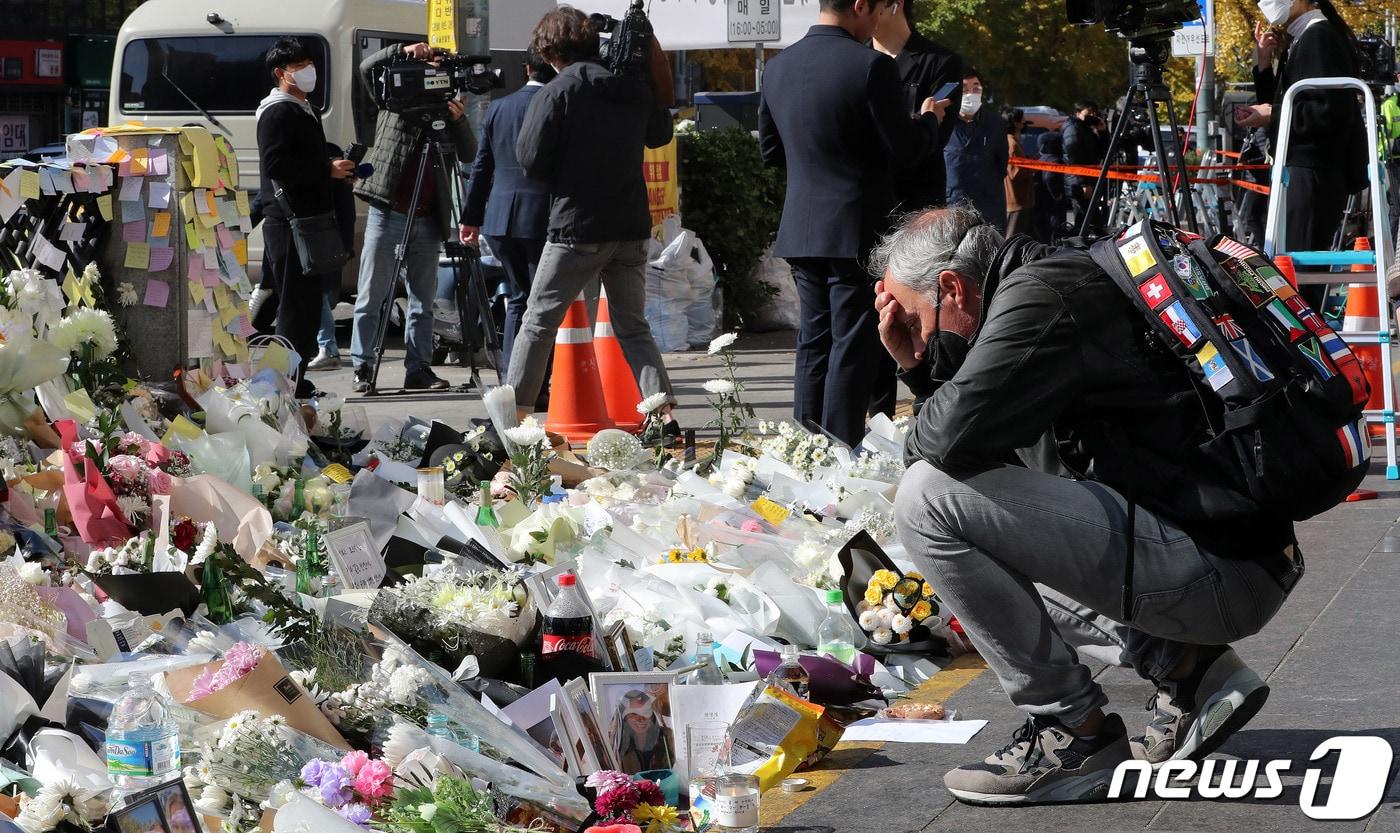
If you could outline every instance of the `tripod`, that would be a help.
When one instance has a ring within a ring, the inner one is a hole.
[[[1142,103],[1147,113],[1168,224],[1180,226],[1179,217],[1184,215],[1188,229],[1198,233],[1197,221],[1192,205],[1190,179],[1184,156],[1178,152],[1176,163],[1179,170],[1175,171],[1162,138],[1156,107],[1158,103],[1165,104],[1170,128],[1175,142],[1181,134],[1170,92],[1164,81],[1165,66],[1170,56],[1171,32],[1129,39],[1130,83],[1123,112],[1116,123],[1078,234],[1087,238],[1098,201],[1108,181],[1108,172],[1115,155],[1119,151],[1129,119],[1126,115],[1136,103]],[[1175,197],[1179,188],[1180,204],[1178,209]]]
[[[476,317],[484,333],[484,346],[499,375],[501,348],[490,313],[490,304],[477,255],[451,238],[457,224],[452,217],[442,217],[446,253],[454,273],[454,297],[464,341],[468,341],[469,317]],[[400,286],[408,286],[407,253],[415,217],[409,215],[395,252],[395,260],[390,286],[381,305],[368,381],[366,397],[379,395],[377,381],[383,358],[391,308]],[[409,211],[415,211],[420,200],[423,179],[431,164],[444,172],[448,170],[442,147],[442,119],[432,114],[422,114],[424,125],[420,140],[419,164],[414,177]],[[466,344],[472,382],[457,392],[481,385],[479,369],[476,365],[474,344]],[[451,194],[446,202],[456,210],[459,179],[454,169],[449,179]],[[467,281],[462,280],[464,259],[466,263]],[[469,316],[469,308],[474,308],[476,316]],[[405,330],[409,324],[405,314]],[[431,305],[426,313],[431,317]]]

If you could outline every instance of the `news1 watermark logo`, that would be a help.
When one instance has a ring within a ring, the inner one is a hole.
[[[1194,793],[1204,799],[1241,799],[1268,800],[1280,798],[1284,791],[1283,778],[1294,770],[1293,760],[1209,759],[1199,762],[1187,760],[1168,761],[1155,767],[1146,761],[1126,761],[1115,769],[1107,798],[1146,798],[1151,793],[1160,799],[1188,799]],[[1322,761],[1336,752],[1329,792],[1320,800],[1318,794],[1326,764],[1305,767],[1299,801],[1303,813],[1313,820],[1356,820],[1373,813],[1385,797],[1394,753],[1387,740],[1374,736],[1339,736],[1325,740],[1313,750],[1309,761]],[[1136,784],[1129,795],[1125,795],[1125,785],[1134,772]]]

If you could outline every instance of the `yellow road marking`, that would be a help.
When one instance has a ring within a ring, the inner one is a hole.
[[[764,794],[761,805],[761,826],[766,828],[778,825],[789,815],[848,772],[859,767],[864,760],[884,746],[885,742],[855,742],[840,744],[812,770],[797,773],[809,782],[808,790],[798,793],[785,793],[779,787]],[[956,658],[912,693],[908,699],[914,702],[943,702],[967,685],[988,667],[979,655],[972,653]]]

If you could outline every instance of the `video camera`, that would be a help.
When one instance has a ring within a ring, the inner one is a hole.
[[[499,75],[487,68],[492,58],[488,55],[467,56],[436,52],[433,62],[416,60],[404,55],[397,56],[385,67],[379,78],[379,98],[386,110],[401,114],[426,114],[445,112],[449,101],[464,92],[483,96],[503,85]]]
[[[1180,28],[1186,23],[1200,19],[1200,8],[1196,0],[1066,0],[1066,13],[1069,23],[1080,25],[1103,24],[1106,30],[1130,41],[1164,36]]]
[[[644,9],[643,0],[634,0],[621,20],[602,14],[593,14],[588,18],[598,32],[610,36],[600,42],[599,58],[614,74],[639,78],[649,78],[651,45],[654,34],[654,30]]]
[[[1357,37],[1355,43],[1358,60],[1358,77],[1365,83],[1374,88],[1396,84],[1397,64],[1395,47],[1387,41],[1383,35],[1373,32],[1367,32]]]

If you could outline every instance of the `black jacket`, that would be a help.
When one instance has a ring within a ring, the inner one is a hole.
[[[899,175],[896,188],[902,213],[945,204],[946,168],[941,150],[946,144],[955,124],[961,98],[961,82],[965,62],[956,52],[913,31],[903,48],[895,58],[903,87],[905,110],[913,116],[917,116],[924,100],[948,83],[958,84],[950,95],[948,115],[940,125],[938,147],[920,162],[908,165]]]
[[[594,61],[583,61],[569,65],[532,97],[516,145],[516,156],[526,175],[545,186],[552,195],[548,240],[559,243],[590,243],[649,239],[652,223],[643,172],[644,147],[659,148],[671,141],[673,133],[669,111],[656,105],[651,87],[646,82],[619,76]]]
[[[333,210],[333,202],[330,158],[327,153],[327,144],[320,120],[295,103],[287,101],[271,104],[256,122],[256,130],[261,182],[259,194],[265,217],[287,219],[285,211],[274,195],[274,180],[284,189],[287,202],[295,215],[306,216]]]
[[[1143,317],[1084,249],[1054,250],[1021,236],[1008,240],[994,260],[986,288],[989,299],[982,324],[960,366],[939,372],[950,379],[940,385],[927,365],[902,374],[915,395],[929,395],[909,435],[904,456],[910,463],[921,458],[944,470],[975,470],[1001,465],[1014,457],[1030,469],[1102,482],[1147,509],[1178,524],[1200,544],[1221,557],[1250,558],[1276,553],[1293,541],[1292,523],[1272,516],[1256,505],[1218,462],[1198,449],[1210,437],[1202,403],[1184,364],[1159,344]]]
[[[1098,166],[1102,164],[1107,141],[1085,121],[1072,115],[1061,127],[1063,157],[1066,164]],[[1093,186],[1096,178],[1092,176],[1066,175],[1065,182],[1072,187],[1080,185]]]
[[[1354,189],[1364,183],[1366,158],[1364,126],[1355,94],[1350,90],[1300,92],[1295,98],[1294,115],[1287,151],[1287,165],[1311,168],[1337,176]],[[1281,55],[1277,72],[1270,68],[1254,68],[1255,89],[1258,100],[1274,104],[1274,113],[1269,132],[1271,147],[1278,147],[1278,130],[1283,117],[1282,104],[1287,90],[1299,80],[1323,77],[1353,77],[1357,75],[1355,56],[1345,34],[1329,21],[1323,20],[1310,25]]]
[[[931,114],[911,119],[902,93],[896,61],[856,41],[845,29],[830,25],[811,26],[806,36],[767,63],[759,109],[759,140],[764,163],[787,169],[786,199],[773,254],[780,257],[862,258],[891,226],[891,215],[897,204],[895,192],[896,168],[919,163],[938,147],[938,120]]]
[[[550,194],[547,186],[526,176],[516,157],[516,143],[529,105],[542,86],[529,85],[491,103],[484,120],[477,155],[473,164],[462,216],[462,224],[479,227],[481,233],[488,236],[540,240],[546,237],[550,211]]]

